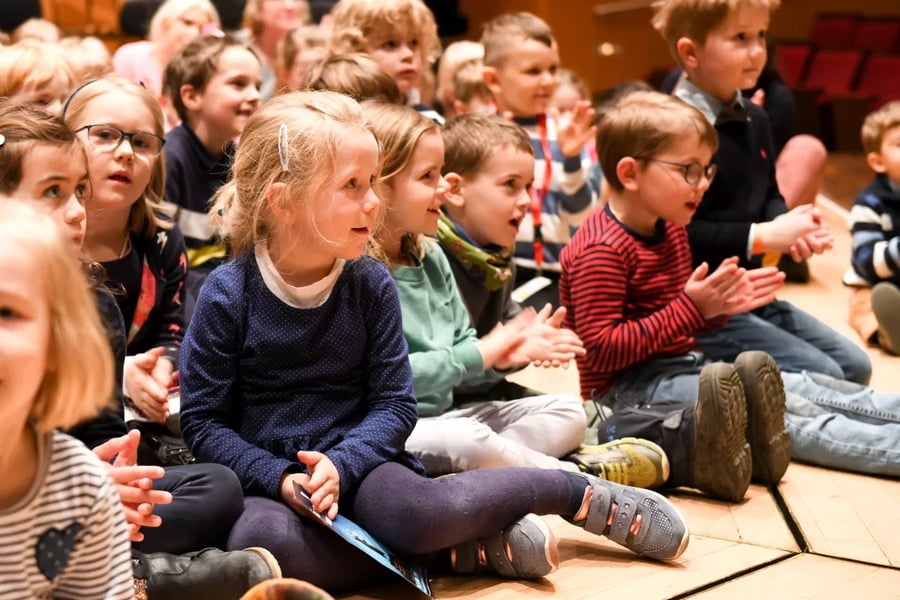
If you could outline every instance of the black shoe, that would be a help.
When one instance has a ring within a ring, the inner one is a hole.
[[[785,394],[780,370],[772,357],[761,351],[742,352],[735,361],[734,368],[741,380],[746,399],[748,416],[748,439],[751,450],[753,479],[766,484],[775,484],[782,478],[790,462],[791,439],[784,422],[785,406]]]
[[[785,277],[786,281],[796,283],[808,283],[810,279],[810,272],[807,260],[803,259],[799,262],[795,262],[789,254],[782,254],[777,264],[777,268],[781,271],[785,273]]]
[[[134,552],[134,579],[146,581],[146,592],[150,599],[183,600],[239,600],[243,594],[262,581],[281,577],[281,570],[273,555],[263,548],[249,548],[243,551],[225,552],[215,548],[207,548],[201,551],[178,555],[163,553],[146,554]]]
[[[693,445],[691,453],[691,485],[713,497],[735,502],[742,500],[749,486],[751,474],[750,446],[747,442],[747,407],[742,386],[738,375],[732,366],[725,363],[712,363],[704,367],[700,374],[698,398],[694,408],[693,423]]]

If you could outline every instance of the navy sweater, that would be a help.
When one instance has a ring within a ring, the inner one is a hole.
[[[325,453],[339,471],[341,495],[351,492],[372,469],[387,461],[397,461],[421,473],[425,471],[403,448],[416,422],[416,407],[397,291],[385,266],[367,257],[346,263],[327,301],[317,308],[297,309],[277,298],[265,284],[252,250],[213,271],[202,289],[184,340],[181,356],[181,426],[185,440],[198,460],[228,465],[239,477],[246,493],[280,499],[280,479],[285,472],[305,472],[295,455],[300,449]]]
[[[716,126],[719,139],[719,148],[712,161],[719,166],[714,181],[706,193],[693,219],[687,228],[694,267],[705,261],[713,271],[725,258],[738,255],[742,266],[750,268],[761,266],[761,255],[747,259],[748,239],[751,225],[756,222],[770,221],[788,210],[775,180],[775,156],[768,118],[763,109],[748,102],[751,113],[750,121],[743,123],[733,121]]]

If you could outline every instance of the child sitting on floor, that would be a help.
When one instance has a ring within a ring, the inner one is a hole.
[[[0,390],[3,400],[0,410],[0,538],[4,539],[0,563],[4,593],[20,597],[133,598],[130,548],[123,509],[111,479],[97,457],[74,438],[59,432],[97,414],[109,401],[113,379],[111,353],[87,283],[72,250],[71,236],[62,232],[52,217],[28,204],[4,198],[0,200],[0,274],[0,350],[2,370]]]
[[[850,323],[867,344],[875,344],[891,354],[900,354],[900,245],[900,100],[886,104],[866,117],[860,133],[867,162],[876,174],[873,180],[856,196],[851,212],[852,249],[851,270],[844,276],[845,283],[855,286],[850,306]]]

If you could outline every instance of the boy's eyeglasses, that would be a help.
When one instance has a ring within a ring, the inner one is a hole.
[[[100,151],[113,151],[117,149],[123,140],[127,138],[135,154],[148,158],[155,158],[160,154],[165,143],[164,139],[152,133],[146,132],[126,132],[112,125],[95,124],[83,126],[74,132],[87,131],[86,137],[91,146]]]
[[[685,163],[680,163],[652,158],[636,157],[635,158],[649,162],[655,162],[678,167],[682,170],[685,181],[691,186],[695,186],[699,184],[703,177],[711,184],[717,171],[717,164],[711,164],[704,166],[697,162]]]

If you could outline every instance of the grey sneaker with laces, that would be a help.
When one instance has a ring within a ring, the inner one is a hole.
[[[451,548],[451,562],[453,572],[460,574],[470,574],[493,573],[507,578],[536,579],[555,571],[559,563],[559,556],[556,538],[543,519],[534,514],[528,514],[495,535],[471,542],[460,544]]]

